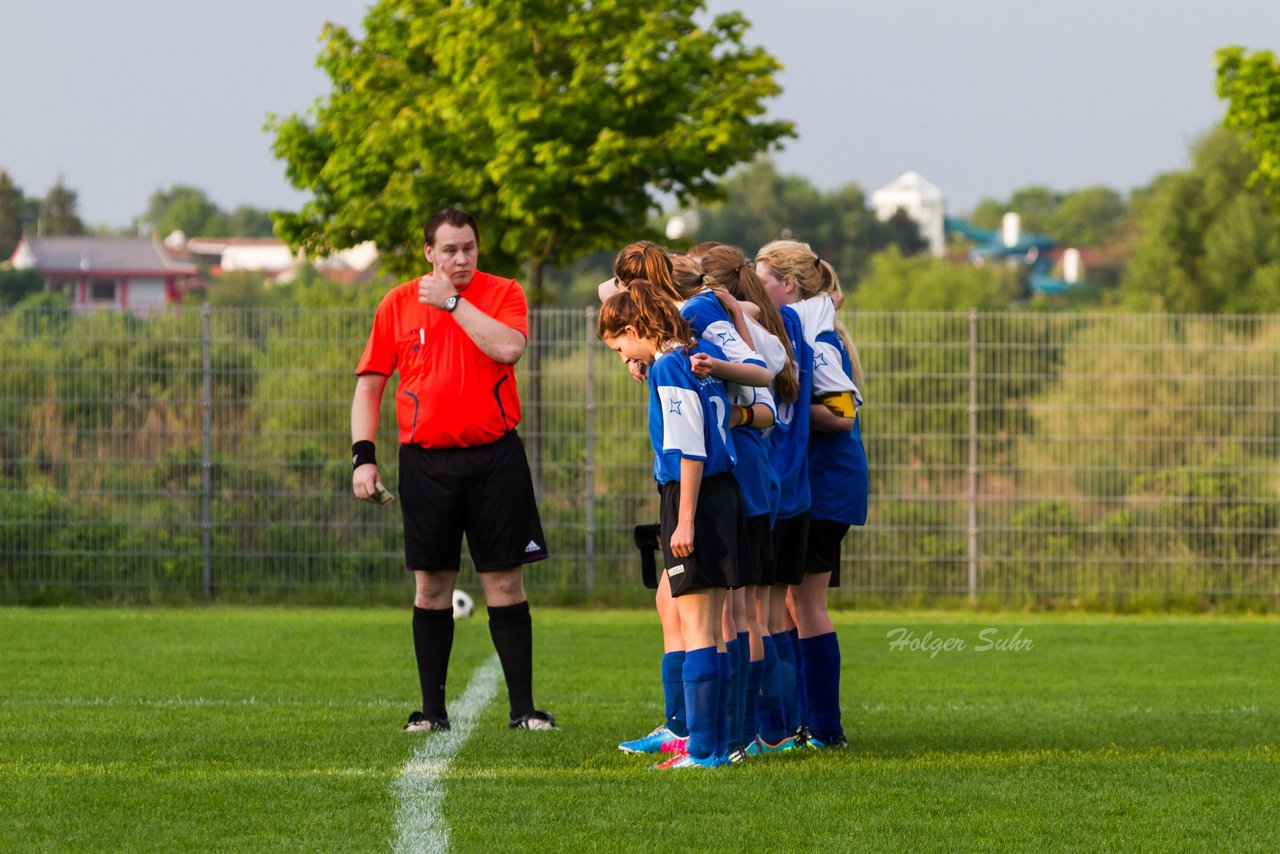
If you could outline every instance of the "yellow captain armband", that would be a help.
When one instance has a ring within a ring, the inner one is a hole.
[[[819,397],[819,401],[837,416],[857,419],[857,408],[853,392],[848,391],[824,394]]]

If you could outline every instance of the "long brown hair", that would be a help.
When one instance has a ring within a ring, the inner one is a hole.
[[[837,301],[842,295],[839,278],[831,264],[818,256],[808,244],[793,240],[776,240],[767,244],[757,252],[755,261],[766,263],[780,280],[791,279],[796,285],[799,295],[803,299],[825,294]],[[860,388],[863,383],[863,371],[858,352],[847,329],[837,317],[834,326],[849,354],[855,382]]]
[[[787,365],[774,378],[775,396],[780,403],[794,403],[799,396],[799,383],[795,368],[795,356],[781,314],[768,295],[763,283],[756,274],[753,265],[739,249],[725,245],[717,245],[705,252],[701,262],[701,270],[715,282],[724,287],[738,300],[752,302],[760,308],[759,321],[764,328],[782,342],[787,354]]]
[[[620,285],[630,288],[638,281],[643,281],[647,287],[655,287],[672,300],[679,300],[683,299],[673,280],[671,259],[663,248],[649,241],[638,241],[623,248],[615,258],[613,269],[615,278]]]
[[[631,280],[629,288],[614,295],[604,302],[598,315],[596,332],[598,339],[616,338],[625,334],[626,327],[633,326],[641,338],[658,342],[659,346],[673,340],[683,346],[693,345],[694,341],[688,322],[678,311],[673,301],[661,295],[649,281],[642,279]]]

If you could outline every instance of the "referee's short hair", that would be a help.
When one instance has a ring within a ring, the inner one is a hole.
[[[478,222],[474,216],[468,212],[457,208],[448,208],[437,212],[429,218],[423,230],[426,245],[433,246],[436,232],[441,225],[446,223],[456,228],[470,225],[478,243],[480,237]]]

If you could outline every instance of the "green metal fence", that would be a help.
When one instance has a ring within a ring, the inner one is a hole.
[[[1099,314],[862,314],[845,316],[867,370],[863,430],[872,471],[870,521],[846,538],[839,600],[892,604],[971,599],[1009,604],[1280,601],[1280,318]],[[354,367],[372,319],[365,309],[184,309],[151,317],[44,309],[0,311],[0,595],[6,601],[44,601],[61,597],[134,599],[402,597],[399,505],[377,508],[350,497],[349,412]],[[521,432],[532,457],[553,558],[528,573],[529,586],[565,598],[627,599],[639,586],[631,527],[657,517],[645,425],[646,394],[594,337],[592,309],[535,312],[531,348],[518,369],[526,416]],[[380,433],[384,482],[396,483],[393,379]]]

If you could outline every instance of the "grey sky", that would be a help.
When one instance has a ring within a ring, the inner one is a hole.
[[[1280,4],[1272,0],[1077,0],[1050,4],[1033,0],[876,0],[710,0],[711,11],[740,8],[754,24],[748,40],[764,45],[787,66],[771,114],[796,121],[799,134],[776,159],[783,171],[802,174],[825,189],[853,181],[870,192],[908,169],[919,171],[945,191],[952,211],[966,211],[983,196],[1005,197],[1015,188],[1038,182],[1062,190],[1104,184],[1126,191],[1167,170],[1185,167],[1189,143],[1220,120],[1224,108],[1213,93],[1213,51],[1230,43],[1275,50],[1280,46]],[[123,226],[144,209],[152,191],[178,183],[200,186],[221,206],[294,207],[303,197],[289,187],[262,128],[267,113],[299,113],[328,90],[328,79],[314,67],[318,35],[326,19],[358,29],[366,0],[223,0],[215,4],[189,4],[172,0],[10,0],[0,10],[0,72],[9,96],[0,115],[0,163],[28,195],[42,195],[60,174],[79,195],[81,215],[89,222]]]

